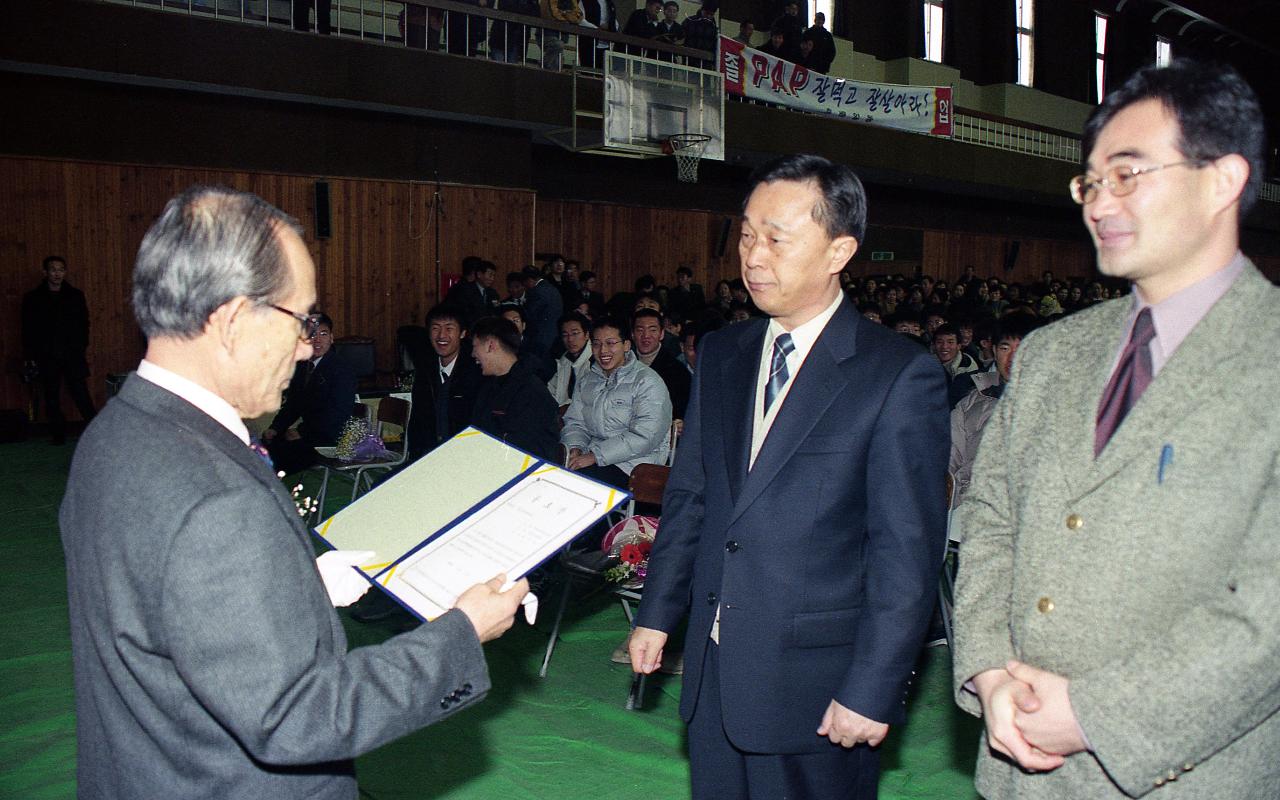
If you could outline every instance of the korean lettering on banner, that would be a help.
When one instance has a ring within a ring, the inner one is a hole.
[[[724,75],[726,91],[746,97],[846,119],[943,136],[952,135],[952,91],[950,87],[907,86],[856,81],[812,72],[806,68],[743,45],[727,37],[721,37],[721,71]]]

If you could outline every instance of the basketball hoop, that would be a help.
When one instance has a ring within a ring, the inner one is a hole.
[[[690,133],[671,135],[667,141],[676,161],[678,178],[681,182],[696,183],[699,163],[705,147],[712,137],[704,134]]]

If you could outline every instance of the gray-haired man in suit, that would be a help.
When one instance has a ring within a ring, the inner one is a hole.
[[[197,187],[172,200],[144,238],[134,269],[133,307],[148,342],[144,361],[79,442],[60,516],[68,573],[78,736],[78,791],[80,798],[356,798],[353,757],[462,709],[485,695],[490,685],[481,644],[507,630],[527,584],[500,594],[496,580],[463,593],[455,609],[413,631],[349,653],[303,525],[288,493],[253,448],[242,421],[277,409],[296,362],[310,358],[316,296],[314,267],[293,220],[253,195]]]
[[[1106,275],[1132,281],[1133,297],[1099,304],[1033,334],[1023,342],[1010,382],[979,448],[970,491],[960,509],[962,542],[956,608],[955,690],[961,706],[986,718],[986,739],[977,770],[977,788],[989,798],[1115,798],[1147,795],[1176,798],[1274,798],[1280,783],[1280,605],[1280,429],[1273,406],[1280,387],[1273,351],[1280,334],[1280,294],[1239,251],[1239,220],[1256,199],[1262,174],[1263,122],[1256,95],[1231,69],[1176,62],[1166,69],[1146,68],[1105,98],[1085,127],[1083,173],[1070,184]]]

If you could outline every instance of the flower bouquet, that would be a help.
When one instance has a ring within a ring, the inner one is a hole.
[[[637,589],[642,587],[647,576],[650,552],[658,527],[658,518],[650,516],[632,516],[616,524],[606,535],[602,543],[602,549],[618,560],[618,564],[604,572],[606,579],[621,584],[624,588]]]
[[[335,457],[339,460],[345,462],[370,461],[389,457],[393,455],[385,446],[381,439],[371,431],[369,424],[366,420],[354,416],[344,426],[335,447]]]

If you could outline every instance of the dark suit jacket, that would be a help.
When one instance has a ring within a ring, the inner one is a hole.
[[[691,375],[687,366],[679,361],[665,349],[661,349],[650,366],[662,379],[667,388],[671,399],[673,419],[684,419],[688,402],[691,383]]]
[[[469,425],[482,374],[467,345],[468,340],[464,340],[464,344],[457,357],[457,362],[446,385],[439,382],[439,359],[433,353],[417,366],[411,397],[412,407],[408,428],[410,457],[415,460]],[[442,429],[437,424],[437,409],[443,407],[447,425]]]
[[[547,386],[524,361],[518,361],[506,375],[485,377],[481,381],[472,417],[474,426],[511,445],[544,460],[555,461],[560,434],[558,407]]]
[[[558,322],[563,313],[563,302],[561,294],[554,284],[544,279],[526,292],[524,308],[527,324],[522,343],[522,352],[528,352],[541,357],[547,357],[558,340]]]
[[[681,714],[690,719],[702,678],[703,658],[718,604],[721,608],[720,672],[724,729],[735,746],[756,753],[820,752],[831,744],[814,733],[831,699],[873,720],[894,724],[903,718],[906,692],[934,602],[945,533],[944,483],[948,454],[948,418],[943,370],[935,358],[891,331],[864,320],[846,300],[826,327],[797,374],[753,468],[748,472],[754,398],[767,320],[749,321],[708,335],[702,343],[684,430],[668,485],[637,625],[670,632],[689,613]]]
[[[89,316],[85,295],[65,280],[58,292],[50,290],[46,281],[42,281],[37,287],[23,295],[21,312],[23,358],[27,360],[59,363],[66,367],[86,367],[85,352],[88,344]]]
[[[668,316],[682,324],[687,321],[694,319],[698,313],[706,304],[702,287],[698,284],[691,284],[688,290],[677,286],[670,289],[667,294]]]
[[[88,428],[76,451],[59,517],[67,567],[76,702],[78,794],[81,799],[139,800],[160,797],[354,800],[357,792],[351,759],[453,712],[484,696],[490,685],[480,643],[465,615],[454,610],[415,630],[351,652],[317,571],[312,543],[288,493],[266,464],[227,429],[179,397],[134,375]]]
[[[451,287],[446,296],[445,303],[463,315],[463,324],[468,328],[478,319],[494,312],[498,303],[498,297],[496,291],[491,288],[482,288],[478,282],[468,282],[464,280]]]
[[[332,348],[322,359],[308,378],[308,362],[299,362],[287,391],[284,403],[270,425],[272,429],[282,433],[300,419],[299,433],[304,441],[313,446],[327,446],[335,444],[350,416],[356,399],[357,379],[354,372]]]

